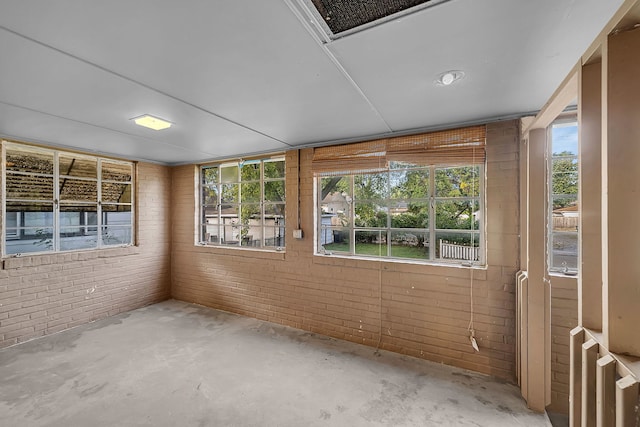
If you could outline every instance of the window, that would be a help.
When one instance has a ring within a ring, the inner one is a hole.
[[[474,128],[467,136],[463,130],[451,131],[318,149],[314,154],[317,200],[317,253],[416,260],[431,262],[475,263],[484,265],[484,127]]]
[[[3,255],[93,249],[112,246],[131,245],[133,241],[133,163],[40,148],[3,141],[3,180],[5,196],[3,202]]]
[[[550,208],[549,217],[550,229],[549,236],[549,267],[551,271],[558,271],[566,273],[576,273],[578,266],[578,234],[579,220],[578,187],[579,183],[578,168],[578,126],[575,118],[556,121],[550,128],[551,138],[549,162],[549,204]]]
[[[284,158],[271,158],[267,159],[243,161],[210,166],[202,166],[200,174],[201,191],[200,210],[200,242],[209,245],[234,246],[282,250],[285,245],[285,163]]]
[[[469,261],[478,262],[484,259],[481,251],[482,185],[483,167],[478,165],[447,167],[423,167],[411,164],[391,162],[389,170],[377,173],[336,176],[319,176],[317,183],[319,198],[318,218],[319,230],[318,247],[320,253],[382,257],[431,261]]]

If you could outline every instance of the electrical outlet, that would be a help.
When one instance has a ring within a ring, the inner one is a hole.
[[[296,239],[302,239],[303,237],[303,233],[301,229],[295,229],[297,230],[293,230],[293,237]]]

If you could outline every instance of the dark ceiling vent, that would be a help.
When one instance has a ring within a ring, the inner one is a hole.
[[[385,18],[405,10],[425,3],[429,3],[432,0],[312,0],[312,2],[325,23],[334,35],[344,32],[380,19]]]

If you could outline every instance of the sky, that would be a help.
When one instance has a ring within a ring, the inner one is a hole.
[[[552,127],[552,153],[559,153],[565,151],[571,152],[573,154],[578,155],[578,130],[577,123],[573,122],[568,123],[556,124]]]

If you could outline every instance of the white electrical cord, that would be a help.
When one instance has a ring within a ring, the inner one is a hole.
[[[470,263],[470,322],[468,328],[470,341],[473,348],[476,352],[479,352],[479,348],[475,337],[474,320],[473,291],[473,287],[474,273],[473,262],[476,260],[474,259]],[[474,241],[474,223],[475,219],[473,213],[475,206],[475,202],[472,201],[473,204],[471,209],[470,216],[470,226],[472,239],[471,242],[472,248]],[[472,194],[476,193],[475,192],[476,176],[475,169],[473,173],[472,186]],[[473,163],[475,166],[475,148],[473,151]]]

